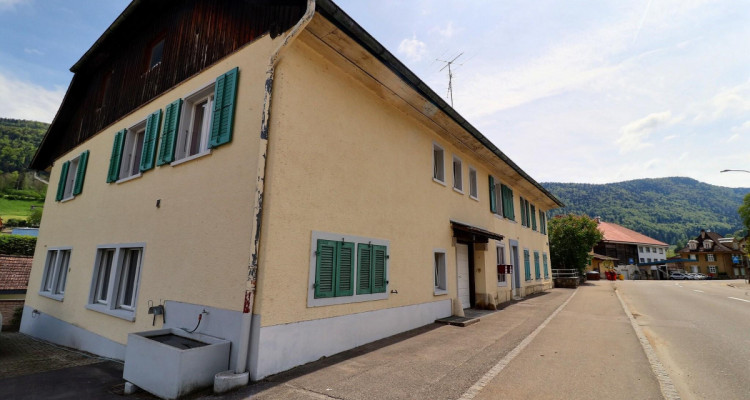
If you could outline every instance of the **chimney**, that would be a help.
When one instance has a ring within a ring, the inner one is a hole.
[[[601,218],[602,217],[598,216],[594,218],[595,221],[598,225],[601,221]]]

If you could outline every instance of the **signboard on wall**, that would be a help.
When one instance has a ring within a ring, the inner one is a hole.
[[[506,265],[498,264],[497,267],[497,273],[500,274],[512,274],[512,265]]]

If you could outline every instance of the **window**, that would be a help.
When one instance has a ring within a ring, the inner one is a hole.
[[[528,249],[524,249],[523,254],[524,252],[524,259],[525,279],[526,281],[530,281],[532,278],[531,279],[530,258],[530,254]]]
[[[645,259],[644,258],[640,258],[640,262],[643,263],[645,262]]]
[[[502,212],[503,204],[498,202],[501,197],[501,191],[499,182],[496,183],[495,178],[491,175],[488,175],[489,187],[490,211],[498,216],[502,216]]]
[[[107,179],[109,183],[138,176],[142,173],[153,168],[161,121],[162,110],[157,110],[148,116],[147,119],[127,129],[122,130],[116,133],[114,140]]]
[[[656,249],[652,247],[651,246],[651,251],[652,253],[656,253]]]
[[[441,183],[445,183],[444,160],[444,149],[437,144],[433,144],[433,179]]]
[[[506,265],[505,260],[505,254],[504,247],[501,243],[496,247],[497,261],[497,265]],[[506,286],[507,284],[505,271],[503,269],[503,273],[498,273],[497,276],[498,282],[498,286]]]
[[[532,230],[536,231],[537,229],[536,211],[536,207],[534,205],[530,205],[530,209],[531,225]]]
[[[106,245],[98,247],[89,301],[87,308],[132,321],[135,319],[135,309],[144,249],[145,245],[141,243],[136,244]]]
[[[62,301],[63,299],[71,251],[71,248],[49,248],[47,255],[40,294],[47,297]]]
[[[163,35],[154,40],[149,47],[147,53],[148,61],[149,59],[147,70],[149,70],[157,66],[161,63],[162,59],[165,40]]]
[[[61,174],[59,179],[57,192],[56,195],[56,201],[69,200],[83,192],[82,191],[89,154],[89,150],[86,150],[77,157],[72,160],[63,163],[61,169]]]
[[[531,217],[532,219],[531,211],[529,201],[520,196],[521,215],[522,226],[531,227]],[[534,216],[534,225],[536,224]]]
[[[434,294],[443,294],[447,292],[446,265],[446,256],[444,250],[435,250],[433,254],[434,256]]]
[[[715,255],[713,254],[707,254],[706,257],[708,262],[714,262],[715,260]]]
[[[519,197],[520,202],[521,216],[521,222],[522,226],[527,226],[526,221],[526,214],[525,201],[523,197]]]
[[[544,277],[546,279],[550,278],[549,277],[548,261],[547,254],[545,253],[543,253],[543,259]]]
[[[453,188],[459,192],[463,193],[462,169],[462,162],[460,158],[453,156],[453,169],[452,167],[453,173]]]
[[[470,197],[474,199],[478,199],[478,189],[477,176],[477,172],[473,167],[469,167],[469,182],[470,186],[469,191]]]
[[[541,233],[546,235],[547,234],[546,213],[542,210],[540,208],[539,213],[539,217],[540,231]]]
[[[709,273],[714,274],[716,274],[717,270],[717,267],[714,265],[709,265],[708,267]]]
[[[311,244],[311,263],[310,284],[308,292],[308,306],[319,306],[371,300],[387,299],[388,271],[388,242],[383,240],[320,232],[314,232]]]
[[[500,185],[501,187],[502,202],[503,208],[503,216],[508,219],[515,220],[513,200],[513,190],[509,187],[505,185]]]
[[[689,257],[690,260],[697,260],[697,256],[694,254],[690,254]]]
[[[647,262],[651,262],[653,260],[651,258],[647,258]]]
[[[645,247],[645,252],[648,252],[646,253],[650,252],[650,247]]]
[[[534,257],[535,275],[535,279],[539,280],[540,278],[541,280],[540,262],[539,253],[538,251],[534,251]]]
[[[218,77],[215,81],[183,99],[179,99],[168,105],[165,110],[164,129],[157,161],[158,166],[178,161],[187,161],[209,153],[211,149],[231,142],[232,136],[233,120],[238,78],[238,68],[235,68]]]
[[[663,254],[663,250],[665,249],[662,248],[657,249],[659,250],[659,254]]]

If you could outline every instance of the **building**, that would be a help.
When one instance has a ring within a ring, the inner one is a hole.
[[[667,278],[666,263],[662,263],[667,257],[668,244],[616,224],[602,221],[597,216],[596,220],[599,229],[605,237],[593,248],[593,253],[617,259],[614,267],[617,272],[624,275],[626,279]],[[600,273],[605,272],[601,269]]]
[[[72,68],[75,77],[31,167],[49,170],[58,190],[48,191],[31,277],[31,286],[44,288],[27,296],[22,332],[119,360],[124,358],[128,334],[162,328],[186,328],[231,341],[230,368],[256,379],[428,323],[470,307],[488,308],[551,287],[546,212],[563,204],[513,162],[331,1],[134,1]],[[166,319],[148,313],[163,303]]]
[[[0,255],[0,313],[4,331],[11,326],[13,320],[13,316],[16,309],[23,307],[26,295],[32,263],[32,257],[12,255]]]
[[[701,273],[715,278],[736,279],[747,279],[747,258],[742,250],[740,241],[732,237],[726,238],[715,232],[707,231],[702,229],[696,238],[688,241],[687,246],[678,252],[683,260],[682,264],[686,272]]]

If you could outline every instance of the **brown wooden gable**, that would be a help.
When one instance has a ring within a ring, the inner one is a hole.
[[[31,164],[31,168],[42,170],[47,168],[60,156],[91,137],[122,117],[262,35],[269,33],[275,36],[288,29],[300,19],[305,9],[305,0],[135,0],[73,68],[74,76],[59,110]],[[162,61],[150,69],[151,48],[163,38]]]

